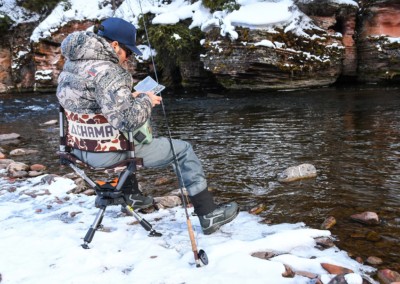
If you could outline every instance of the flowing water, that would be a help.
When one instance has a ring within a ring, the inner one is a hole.
[[[338,246],[355,256],[367,257],[371,255],[381,257],[384,261],[381,267],[388,267],[400,271],[400,170],[399,166],[400,148],[400,90],[396,88],[381,89],[361,88],[323,89],[273,93],[204,97],[185,96],[172,98],[168,95],[163,96],[173,137],[190,141],[204,166],[210,187],[219,201],[236,200],[244,210],[262,204],[266,204],[266,210],[261,215],[268,223],[303,222],[308,226],[318,229],[326,217],[334,216],[338,222],[331,230]],[[30,163],[41,163],[47,165],[52,173],[70,172],[66,169],[60,170],[55,152],[58,146],[58,126],[43,126],[44,122],[58,118],[58,107],[54,94],[0,97],[0,134],[15,132],[22,135],[19,144],[0,145],[6,150],[22,147],[40,149],[39,155],[15,158]],[[280,183],[275,176],[288,167],[309,162],[316,167],[318,174],[316,178],[289,183]],[[350,221],[350,215],[372,210],[380,216],[382,223],[377,226],[367,226]],[[162,176],[173,177],[170,171],[154,171],[146,170],[140,173],[145,181],[145,188],[155,195],[154,180]],[[161,109],[155,108],[153,121],[155,134],[166,135]]]

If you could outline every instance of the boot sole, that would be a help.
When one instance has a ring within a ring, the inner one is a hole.
[[[239,213],[239,206],[237,210],[230,218],[229,218],[219,223],[212,226],[211,228],[207,229],[203,229],[203,233],[206,235],[209,235],[217,231],[221,226],[230,222],[234,219],[236,218]]]

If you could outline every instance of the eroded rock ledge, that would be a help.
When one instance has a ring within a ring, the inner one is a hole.
[[[226,36],[221,36],[219,30],[215,28],[204,33],[203,52],[193,51],[190,60],[181,60],[175,64],[173,70],[165,70],[160,75],[161,80],[171,87],[183,86],[201,89],[205,87],[220,86],[230,90],[244,89],[259,90],[271,90],[292,89],[326,86],[336,82],[343,77],[355,82],[382,84],[392,83],[398,84],[400,80],[400,4],[395,0],[367,1],[359,1],[359,7],[327,0],[308,1],[304,0],[295,0],[294,5],[311,19],[316,28],[304,31],[307,35],[299,36],[291,32],[285,32],[284,27],[271,30],[260,29],[236,28],[238,39],[232,40]],[[60,52],[60,44],[67,34],[76,30],[84,30],[93,25],[93,21],[71,21],[37,43],[30,42],[30,35],[39,22],[26,23],[15,27],[6,34],[1,34],[0,53],[0,93],[55,90],[57,83],[57,78],[64,62]],[[134,76],[140,78],[149,70],[151,62],[147,61],[128,68]]]

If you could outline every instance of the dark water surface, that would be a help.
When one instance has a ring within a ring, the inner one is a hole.
[[[219,200],[237,200],[244,210],[263,203],[268,207],[261,215],[272,223],[293,222],[304,222],[311,227],[319,228],[326,217],[334,216],[338,223],[330,230],[337,238],[337,245],[355,256],[367,257],[372,255],[380,257],[385,261],[381,267],[388,267],[400,271],[400,170],[399,166],[400,150],[400,89],[352,89],[325,89],[259,94],[250,97],[236,96],[206,98],[202,97],[173,99],[163,95],[173,137],[190,141],[202,162],[208,177],[209,185],[214,191]],[[60,173],[56,153],[58,143],[58,126],[42,126],[44,122],[58,118],[57,102],[54,95],[0,96],[0,134],[14,132],[21,134],[22,138],[19,144],[0,145],[7,150],[22,147],[40,149],[40,155],[15,159],[31,163],[41,163],[48,166],[50,172]],[[318,178],[285,184],[277,181],[276,174],[287,168],[302,163],[311,163],[318,169]],[[371,227],[352,222],[348,216],[366,211],[375,211],[382,219],[382,225]],[[154,194],[154,180],[162,176],[173,176],[169,170],[163,171],[142,171],[146,187]],[[153,122],[156,134],[166,134],[161,109],[155,109]],[[372,236],[377,232],[378,238],[357,238],[354,233]]]

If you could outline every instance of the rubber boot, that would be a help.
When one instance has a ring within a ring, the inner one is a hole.
[[[133,207],[135,209],[144,209],[149,207],[153,205],[154,200],[152,197],[148,196],[144,196],[139,187],[135,174],[130,175],[122,187],[122,191],[124,194],[125,202],[129,205]]]
[[[190,196],[190,199],[194,207],[194,211],[198,216],[204,234],[207,235],[211,234],[218,230],[221,226],[232,221],[237,216],[239,212],[239,208],[237,203],[233,202],[217,205],[214,202],[211,193],[207,190],[205,190],[194,196]]]

